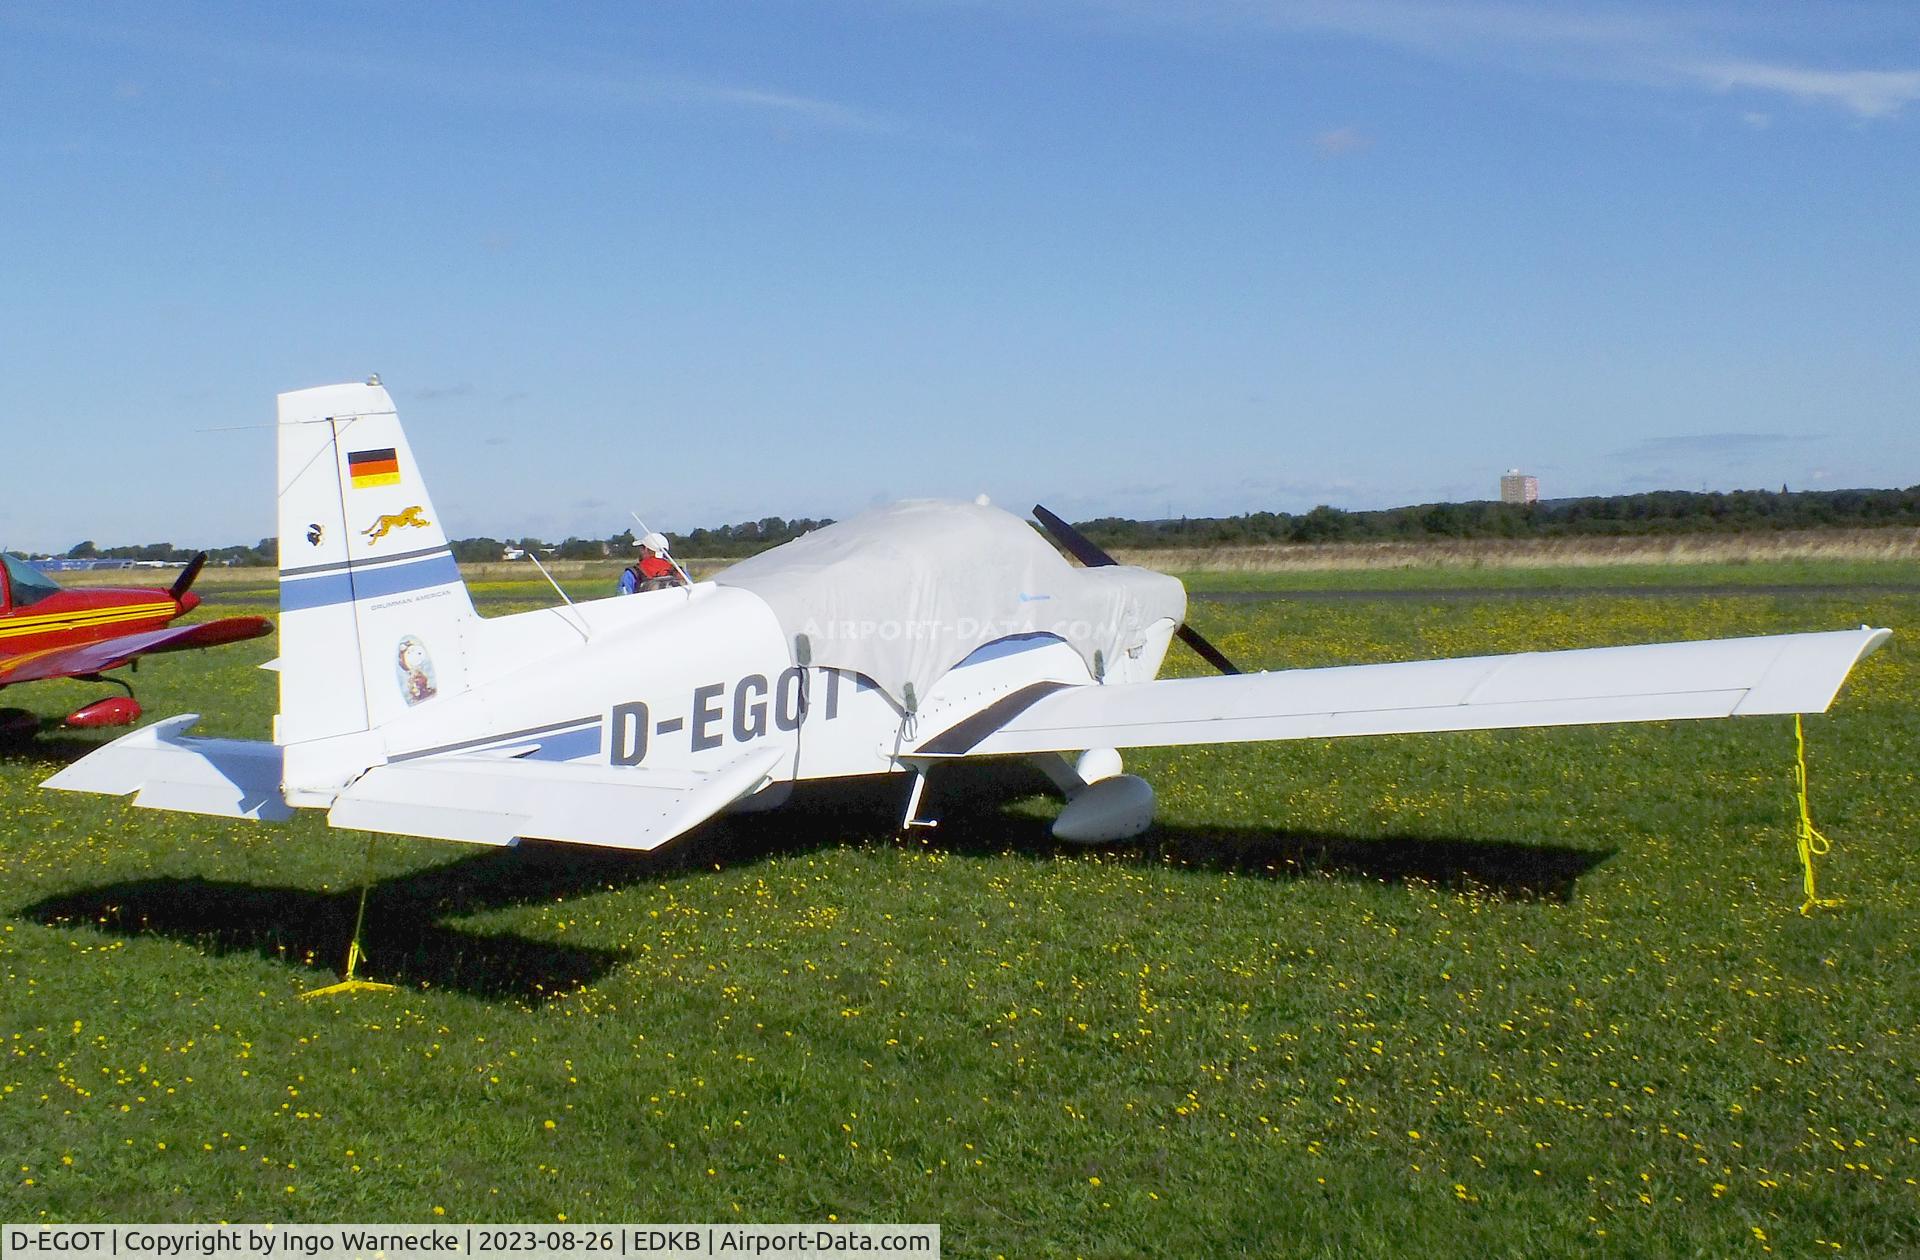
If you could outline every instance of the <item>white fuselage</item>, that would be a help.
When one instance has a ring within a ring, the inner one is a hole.
[[[944,675],[912,714],[859,673],[795,664],[776,621],[762,600],[749,591],[703,583],[690,588],[649,592],[479,621],[468,648],[468,690],[409,710],[380,728],[385,760],[402,761],[434,753],[513,750],[530,759],[664,770],[710,771],[757,747],[781,750],[778,782],[906,771],[899,752],[1033,683],[1085,684],[1093,681],[1081,656],[1059,639],[1038,634],[999,640],[980,648]],[[1120,663],[1116,680],[1143,681],[1156,673],[1173,629],[1170,621],[1150,637],[1139,655]]]

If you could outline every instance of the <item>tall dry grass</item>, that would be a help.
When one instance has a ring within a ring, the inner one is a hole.
[[[1637,537],[1383,541],[1117,550],[1114,556],[1123,563],[1176,572],[1292,572],[1412,568],[1509,569],[1667,564],[1688,565],[1792,561],[1920,561],[1920,529],[1902,527]],[[613,591],[625,559],[548,561],[548,571],[575,594]],[[66,586],[168,586],[178,570],[109,570],[55,575]],[[463,564],[463,575],[472,583],[540,581],[538,568],[526,560]],[[277,580],[272,569],[209,567],[198,581],[202,588],[256,585]],[[735,562],[736,557],[684,561],[692,576],[701,580]]]
[[[1114,554],[1119,561],[1162,570],[1248,572],[1412,568],[1512,568],[1591,567],[1658,564],[1715,564],[1797,560],[1824,561],[1891,561],[1920,559],[1920,529],[1886,528],[1637,537],[1383,541],[1120,550]]]

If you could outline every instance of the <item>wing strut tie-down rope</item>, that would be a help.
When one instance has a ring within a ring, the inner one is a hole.
[[[1798,853],[1803,870],[1803,881],[1806,898],[1799,910],[1804,915],[1810,915],[1814,907],[1834,907],[1842,904],[1842,898],[1819,898],[1816,889],[1814,858],[1828,854],[1832,844],[1812,823],[1808,792],[1808,779],[1802,718],[1795,714],[1796,755],[1795,778],[1798,812],[1796,835]]]
[[[356,977],[357,966],[364,956],[361,944],[361,936],[372,873],[371,860],[374,836],[368,832],[359,902],[343,978],[338,983],[299,994],[302,999],[349,992],[395,991],[396,985],[361,980]]]

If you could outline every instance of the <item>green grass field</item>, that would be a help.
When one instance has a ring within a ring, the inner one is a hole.
[[[1644,563],[1558,567],[1551,566],[1473,567],[1433,565],[1404,568],[1306,569],[1261,572],[1257,570],[1176,572],[1192,591],[1318,591],[1413,592],[1453,590],[1547,592],[1640,590],[1765,589],[1777,587],[1851,587],[1920,593],[1920,565],[1910,561],[1773,559],[1753,562],[1700,564]]]
[[[949,1256],[1898,1255],[1920,1251],[1919,595],[1890,591],[1741,592],[1196,604],[1195,623],[1247,665],[1279,667],[1880,624],[1897,635],[1807,727],[1816,821],[1835,843],[1819,879],[1844,906],[1799,914],[1790,719],[1411,737],[1132,754],[1162,799],[1150,842],[1086,853],[1047,839],[1054,802],[1021,767],[982,768],[934,780],[937,833],[895,837],[904,782],[819,789],[785,812],[718,822],[651,858],[537,845],[502,852],[387,837],[372,844],[367,971],[400,991],[302,1000],[342,963],[368,843],[311,815],[280,827],[153,813],[35,785],[98,740],[56,731],[0,755],[0,1218],[76,1220],[885,1220],[941,1222]],[[203,712],[202,732],[265,737],[274,701],[268,641],[151,660],[137,677],[149,713]],[[9,690],[4,699],[52,718],[100,689],[69,682]],[[524,583],[478,591],[488,612],[539,601]]]

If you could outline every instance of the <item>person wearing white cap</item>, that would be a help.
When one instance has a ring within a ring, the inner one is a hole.
[[[682,578],[668,557],[669,543],[665,536],[657,532],[649,532],[635,542],[640,555],[622,572],[618,590],[623,594],[660,589],[682,584]]]

